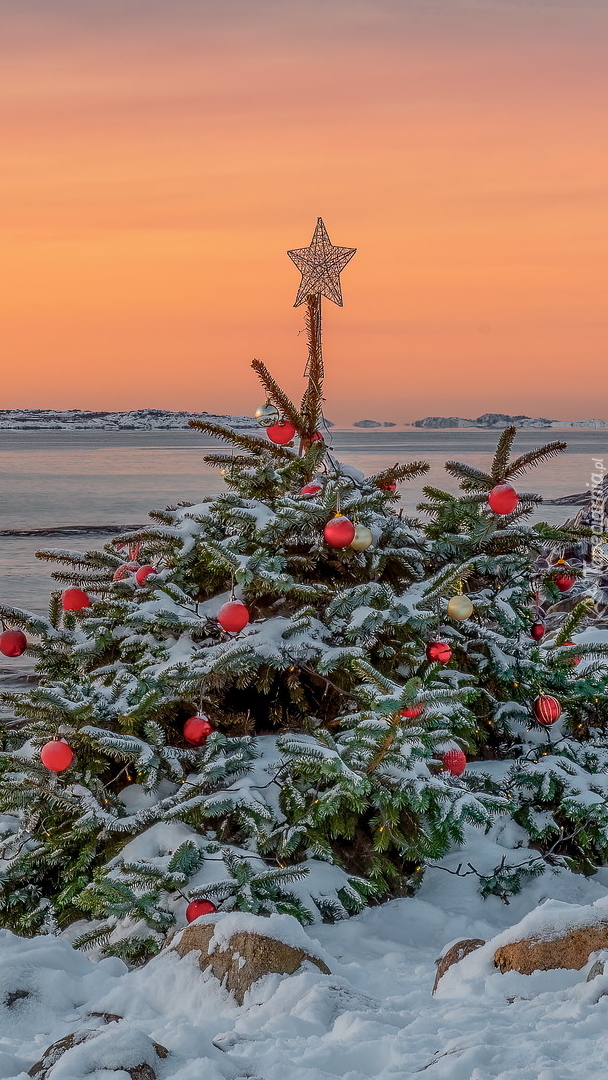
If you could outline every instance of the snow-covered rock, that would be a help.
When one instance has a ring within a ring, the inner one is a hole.
[[[328,975],[330,970],[319,949],[315,949],[296,919],[287,915],[274,915],[269,918],[238,912],[227,914],[220,913],[201,917],[179,932],[171,941],[169,947],[183,957],[194,950],[199,953],[198,963],[202,971],[209,970],[234,997],[239,1004],[243,1003],[245,995],[257,981],[270,974],[291,975],[308,962]]]
[[[95,1027],[81,1029],[58,1040],[46,1049],[42,1057],[28,1072],[36,1080],[67,1080],[71,1077],[96,1074],[98,1062],[103,1062],[103,1069],[118,1072],[135,1080],[156,1080],[158,1064],[168,1056],[167,1049],[149,1038],[144,1032],[135,1030],[131,1024],[120,1024],[122,1018],[115,1016],[108,1017],[109,1025],[105,1024],[106,1017],[100,1013]]]
[[[608,903],[603,899],[592,905],[571,905],[549,900],[509,932],[507,936],[516,935],[516,940],[506,941],[498,946],[494,953],[494,965],[502,972],[515,970],[527,975],[538,970],[544,971],[557,968],[568,968],[579,970],[585,966],[591,953],[608,947]]]

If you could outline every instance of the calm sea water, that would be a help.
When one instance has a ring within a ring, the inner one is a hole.
[[[35,550],[45,546],[85,550],[103,545],[112,534],[104,527],[144,523],[148,510],[221,491],[222,476],[203,462],[203,455],[219,448],[194,430],[137,432],[0,432],[0,599],[34,611],[45,611],[50,586],[49,567],[35,558]],[[401,497],[406,510],[413,512],[425,482],[455,490],[456,484],[442,468],[446,459],[455,458],[483,467],[487,465],[498,436],[493,432],[470,430],[408,430],[400,432],[381,430],[332,431],[335,455],[370,474],[400,461],[426,459],[432,467],[426,479],[402,485]],[[584,490],[592,471],[592,456],[607,456],[608,436],[605,431],[552,432],[518,433],[515,450],[522,453],[547,440],[564,437],[569,449],[557,459],[539,467],[521,487],[553,498]],[[569,514],[569,508],[546,506],[541,513],[546,520],[559,521]],[[93,526],[94,532],[70,536],[53,535],[55,528]],[[25,536],[27,530],[39,530],[49,535]]]

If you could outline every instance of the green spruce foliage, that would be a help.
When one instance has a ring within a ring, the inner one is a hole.
[[[226,471],[223,493],[151,513],[149,527],[117,538],[101,552],[44,551],[60,588],[76,585],[88,592],[92,604],[79,612],[63,612],[60,590],[52,594],[48,619],[1,605],[0,616],[28,633],[41,684],[26,694],[3,695],[16,717],[4,732],[0,771],[0,923],[23,935],[72,927],[78,942],[137,963],[156,952],[191,900],[204,897],[226,910],[291,913],[304,922],[345,917],[372,902],[413,891],[428,865],[462,842],[467,825],[488,829],[497,815],[511,815],[540,851],[587,873],[608,855],[606,800],[608,761],[605,652],[600,645],[566,644],[589,620],[592,605],[579,584],[580,601],[561,628],[537,643],[530,636],[536,594],[555,599],[554,571],[540,572],[536,560],[548,547],[559,554],[577,538],[570,529],[526,524],[539,496],[523,495],[515,513],[501,518],[487,507],[487,491],[564,449],[557,442],[510,461],[514,429],[504,432],[489,473],[451,461],[445,468],[462,483],[459,496],[427,487],[417,520],[399,511],[395,484],[426,472],[425,462],[402,463],[369,478],[339,463],[318,434],[322,424],[323,369],[315,327],[313,298],[308,311],[309,357],[304,398],[296,407],[258,360],[253,363],[269,399],[297,429],[296,446],[286,446],[196,420],[192,425],[234,448],[208,459]],[[328,546],[323,528],[336,512],[371,530],[373,542],[365,551]],[[502,866],[483,881],[484,894],[514,892],[535,867]],[[57,738],[68,742],[76,756],[67,770],[53,774],[41,763],[40,748]],[[226,633],[217,621],[218,610],[234,595],[247,605],[251,621],[241,632]],[[531,703],[542,693],[558,697],[565,713],[554,733],[534,720]],[[201,747],[183,738],[186,719],[206,716],[214,730]],[[471,618],[457,623],[446,613],[450,598],[464,591],[474,604]],[[460,778],[445,770],[442,756],[454,747],[466,751],[470,765]],[[447,665],[428,661],[425,649],[436,639],[449,643],[453,657]],[[158,570],[139,586],[124,554]],[[314,477],[320,490],[301,493]],[[586,657],[580,673],[573,660]]]

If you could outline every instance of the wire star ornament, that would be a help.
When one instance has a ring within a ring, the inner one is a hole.
[[[318,219],[309,248],[289,250],[287,254],[302,274],[302,278],[294,305],[296,307],[304,303],[310,294],[322,295],[339,306],[343,306],[340,279],[340,274],[358,249],[334,246],[331,242],[322,219]]]

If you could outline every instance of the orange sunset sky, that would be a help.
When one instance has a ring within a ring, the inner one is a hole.
[[[0,407],[129,408],[149,406],[251,414],[261,397],[248,363],[255,354],[265,360],[289,390],[297,392],[305,357],[301,309],[292,308],[300,277],[284,251],[309,244],[317,216],[323,216],[333,243],[359,249],[342,276],[344,309],[324,303],[328,417],[341,424],[367,416],[401,423],[429,414],[475,415],[486,410],[578,419],[608,415],[607,315],[608,257],[608,3],[604,0],[13,0],[0,0],[2,168],[0,172],[0,310],[2,361]]]

